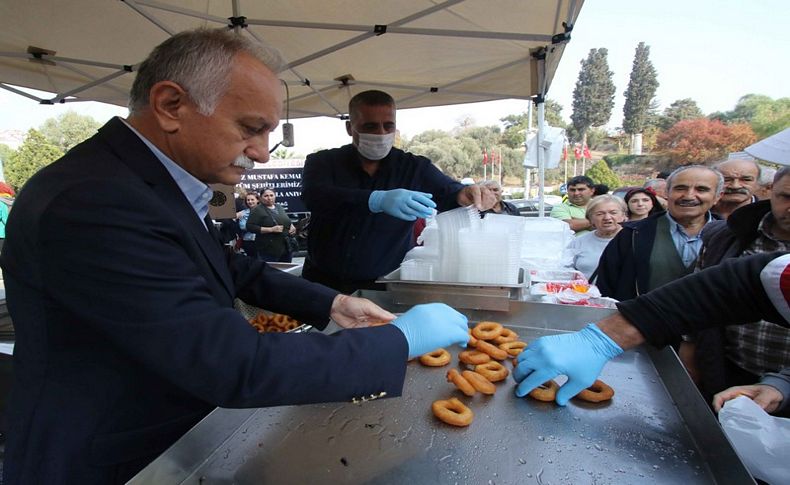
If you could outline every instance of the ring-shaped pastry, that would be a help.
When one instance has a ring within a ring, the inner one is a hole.
[[[440,367],[446,365],[451,362],[451,357],[448,351],[442,348],[440,348],[419,357],[419,362],[425,366],[434,367]]]
[[[545,402],[551,402],[555,400],[557,392],[559,389],[559,385],[553,380],[549,380],[531,391],[528,395],[534,399]]]
[[[491,361],[491,357],[487,354],[478,350],[466,350],[459,353],[459,361],[466,364],[476,365]]]
[[[507,328],[503,328],[499,336],[493,339],[492,342],[497,345],[505,343],[510,342],[516,341],[519,337],[517,333]]]
[[[477,344],[476,349],[487,354],[491,357],[497,360],[505,360],[508,356],[507,352],[483,340],[479,340]]]
[[[501,324],[494,322],[484,321],[479,323],[474,327],[472,329],[472,335],[478,339],[485,340],[491,340],[497,337],[501,334],[503,327]]]
[[[612,399],[615,390],[601,380],[596,380],[592,385],[575,396],[576,397],[585,401],[592,402],[600,402]]]
[[[507,352],[509,355],[514,357],[518,355],[527,347],[527,343],[520,341],[513,341],[511,342],[507,342],[499,344],[499,348]]]
[[[447,373],[446,377],[447,381],[455,385],[461,392],[470,397],[474,395],[476,391],[474,386],[463,376],[455,369],[450,369]]]
[[[506,379],[510,372],[501,364],[494,361],[485,363],[475,366],[474,371],[481,375],[491,382],[498,382]]]
[[[438,400],[432,403],[432,412],[437,418],[446,423],[455,426],[462,427],[467,426],[472,422],[474,415],[471,410],[455,397],[448,400]]]
[[[466,379],[475,389],[483,394],[488,395],[493,395],[496,390],[496,386],[490,381],[481,375],[475,372],[466,370],[462,372],[462,377]]]

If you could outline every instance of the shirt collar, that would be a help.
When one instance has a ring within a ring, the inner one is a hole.
[[[174,180],[202,222],[208,213],[208,205],[213,195],[213,190],[206,184],[202,182],[185,170],[166,155],[125,120],[121,118],[121,120],[132,132],[138,136],[141,140],[152,152],[165,168]]]
[[[681,232],[685,235],[686,234],[685,230],[682,225],[681,225],[673,218],[668,210],[665,213],[670,223],[670,227],[672,232],[677,232],[677,231]],[[706,225],[712,221],[712,216],[710,211],[706,211]],[[701,237],[702,233],[702,229],[697,236],[697,237]]]

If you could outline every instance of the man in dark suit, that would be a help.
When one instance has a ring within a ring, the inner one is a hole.
[[[4,483],[124,483],[215,407],[249,407],[350,400],[364,396],[399,396],[402,390],[406,359],[442,346],[467,342],[466,318],[443,305],[419,305],[388,325],[368,327],[370,321],[389,321],[395,316],[364,299],[349,297],[270,268],[248,258],[223,252],[206,211],[211,194],[208,183],[238,184],[245,167],[268,160],[268,133],[277,126],[282,102],[276,60],[265,48],[229,31],[199,30],[178,34],[157,47],[139,69],[131,94],[129,120],[112,119],[97,134],[33,177],[20,194],[9,222],[7,243],[0,258],[5,276],[8,307],[16,328],[13,389],[9,401]],[[329,336],[318,333],[259,335],[233,307],[234,297],[323,328],[330,316],[343,328],[363,327]]]

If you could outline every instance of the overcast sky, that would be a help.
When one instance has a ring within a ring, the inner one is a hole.
[[[616,87],[615,104],[609,128],[620,126],[622,119],[623,94],[627,86],[636,45],[642,40],[651,47],[650,58],[657,70],[660,84],[656,97],[662,109],[681,98],[693,98],[705,113],[732,110],[740,96],[750,93],[764,94],[776,98],[789,96],[790,64],[787,60],[790,52],[790,0],[663,0],[659,2],[624,0],[586,0],[548,95],[564,106],[563,115],[569,121],[573,89],[578,76],[580,62],[592,48],[606,47],[609,51],[609,63]],[[494,102],[398,111],[398,127],[404,135],[410,137],[429,129],[451,130],[463,118],[471,117],[480,125],[499,124],[499,118],[526,110],[526,102],[519,100],[504,100]],[[45,120],[69,109],[91,115],[102,122],[115,115],[126,116],[125,109],[96,103],[73,103],[66,105],[42,106],[22,97],[0,89],[0,130],[37,128]],[[306,155],[318,148],[328,148],[348,143],[343,123],[335,119],[294,120],[296,145],[292,150]],[[281,138],[279,132],[272,137],[275,141]]]

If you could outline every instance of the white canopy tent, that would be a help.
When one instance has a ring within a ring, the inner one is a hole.
[[[400,0],[391,2],[363,0],[29,0],[1,0],[0,5],[0,87],[45,104],[91,100],[125,106],[136,68],[153,47],[174,33],[194,27],[236,27],[240,32],[279,48],[289,66],[281,75],[290,90],[289,116],[293,118],[320,116],[343,117],[349,98],[363,89],[384,89],[394,97],[400,109],[503,99],[544,99],[584,0]],[[51,99],[42,99],[12,87],[16,85],[56,93]]]

